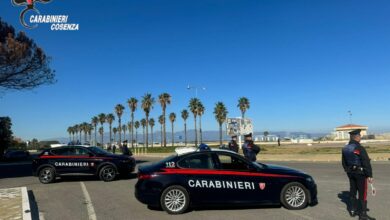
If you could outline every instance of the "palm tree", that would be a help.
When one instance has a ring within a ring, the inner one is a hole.
[[[75,124],[73,127],[72,125],[72,140],[74,143],[75,139],[75,134],[77,131]]]
[[[122,126],[123,135],[124,135],[123,137],[124,141],[126,137],[127,126],[128,125],[124,124]]]
[[[205,108],[201,102],[199,100],[198,106],[197,113],[199,117],[199,129],[200,139],[200,143],[204,142],[203,141],[202,134],[202,125],[201,121],[203,120],[201,120],[203,113],[204,115]]]
[[[103,147],[103,137],[104,131],[103,127],[100,127],[99,129],[99,133],[101,137],[101,145],[99,146]]]
[[[171,123],[172,133],[172,148],[174,145],[174,123],[176,119],[176,114],[172,112],[171,114],[170,112],[169,118]]]
[[[249,99],[245,97],[240,97],[242,98],[239,98],[237,107],[240,109],[242,115],[242,119],[244,119],[245,113],[250,107]]]
[[[150,120],[149,118],[149,123],[151,130],[151,144],[152,142],[151,146],[153,147],[154,138],[153,137],[153,128],[155,125],[155,121],[152,117]]]
[[[109,125],[109,141],[111,147],[112,144],[112,124],[115,119],[115,116],[111,113],[106,116],[106,121]]]
[[[76,124],[74,125],[74,129],[76,136],[76,140],[78,137],[77,136],[79,133],[79,129],[80,129],[78,124]]]
[[[84,143],[88,142],[87,141],[88,127],[89,124],[85,122],[84,121],[81,125],[82,130],[84,133]]]
[[[99,122],[99,118],[96,116],[94,116],[93,118],[92,116],[91,123],[95,130],[95,144],[97,144],[97,125]]]
[[[78,124],[78,128],[79,138],[80,144],[82,141],[82,133],[83,129],[82,128],[82,124]]]
[[[69,142],[71,142],[71,137],[73,130],[73,129],[70,125],[67,129],[67,131],[69,135]]]
[[[138,129],[140,126],[140,125],[139,121],[135,121],[134,125],[135,131],[136,129],[136,134],[135,139],[136,137],[135,141],[137,144],[138,147]]]
[[[163,145],[163,131],[164,117],[165,116],[161,115],[158,117],[158,122],[160,123],[161,129],[160,128],[161,136],[160,140],[161,144],[161,148]]]
[[[153,105],[155,102],[155,101],[151,94],[149,92],[142,97],[142,102],[141,107],[144,111],[145,112],[146,128],[146,147],[148,147],[148,131],[149,115],[150,111],[153,107]]]
[[[141,124],[141,125],[143,129],[143,144],[145,147],[145,142],[146,144],[145,139],[145,131],[146,123],[146,119],[142,119],[140,120]]]
[[[198,110],[197,109],[199,105],[200,100],[196,98],[192,98],[190,99],[189,108],[190,110],[193,114],[194,118],[195,134],[195,146],[199,145],[198,144],[197,133],[197,120],[196,120],[198,113],[197,114]]]
[[[118,119],[119,127],[118,125],[119,131],[119,143],[121,146],[121,128],[122,130],[121,123],[121,117],[123,113],[124,109],[124,106],[120,104],[117,104],[115,107],[115,111],[118,117]]]
[[[91,135],[92,133],[93,128],[94,129],[92,125],[93,124],[88,124],[87,128],[89,137],[89,142],[91,145],[92,139]]]
[[[189,116],[189,112],[185,109],[183,111],[182,109],[181,116],[184,121],[184,125],[185,141],[185,146],[187,146],[187,125],[186,120],[187,120]]]
[[[118,131],[118,128],[116,127],[113,128],[114,138],[114,142],[116,142],[116,135]]]
[[[131,128],[128,129],[131,130],[131,146],[134,147],[133,145],[134,139],[134,133],[133,129],[134,125],[134,112],[136,111],[137,107],[138,100],[136,98],[132,97],[133,98],[128,99],[128,102],[127,100],[129,107],[129,108],[131,112]]]
[[[215,118],[217,121],[219,125],[219,131],[220,145],[222,145],[222,126],[223,124],[226,120],[228,112],[225,106],[222,102],[217,102],[215,106],[214,111]]]
[[[130,134],[130,133],[132,130],[132,125],[130,121],[129,123],[128,121],[127,126],[129,133],[129,141],[131,137]]]
[[[166,125],[165,121],[166,113],[166,108],[171,102],[171,95],[167,93],[163,93],[159,95],[158,99],[162,109],[162,114],[164,118],[163,127],[163,136],[162,138],[163,146],[166,147]]]
[[[99,121],[101,125],[101,127],[99,129],[99,133],[101,136],[101,146],[103,146],[103,134],[100,133],[100,131],[101,129],[104,133],[104,129],[103,126],[106,121],[106,115],[104,113],[100,113],[98,116]]]

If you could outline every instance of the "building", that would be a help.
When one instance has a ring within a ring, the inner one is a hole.
[[[350,138],[349,132],[353,130],[360,129],[361,129],[361,133],[362,137],[367,135],[368,128],[367,126],[352,124],[348,124],[346,125],[340,126],[335,128],[333,134],[335,140],[346,140]]]

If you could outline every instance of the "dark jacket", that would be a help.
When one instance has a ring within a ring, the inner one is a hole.
[[[232,140],[231,140],[228,145],[229,150],[233,151],[237,153],[238,153],[239,147],[236,141]]]
[[[256,156],[260,151],[260,147],[254,144],[253,141],[247,141],[242,145],[244,156],[251,161],[255,161],[257,160]]]
[[[352,140],[351,140],[348,145],[345,146],[342,151],[342,164],[345,171],[345,172],[350,173],[359,173],[364,175],[367,177],[373,177],[371,163],[370,165],[370,160],[367,153],[365,149],[359,142]],[[364,169],[360,170],[359,170],[360,167]],[[354,166],[358,168],[358,169],[355,169]]]

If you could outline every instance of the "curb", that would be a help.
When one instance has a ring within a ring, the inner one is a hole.
[[[30,206],[29,199],[26,187],[21,187],[22,200],[22,204],[23,220],[30,220],[32,219],[31,215],[31,211]]]

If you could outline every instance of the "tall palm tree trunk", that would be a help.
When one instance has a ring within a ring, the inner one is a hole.
[[[165,148],[166,146],[166,112],[164,107],[163,112],[164,121],[163,124],[163,142]]]
[[[95,135],[94,133],[95,139],[95,145],[97,145],[97,125],[95,125]]]
[[[153,148],[153,127],[151,127],[151,145]]]
[[[148,133],[149,129],[148,128],[149,120],[149,116],[150,115],[146,114],[146,147],[148,147]]]
[[[137,144],[137,148],[138,146],[138,129],[136,129],[135,141]]]
[[[200,142],[199,144],[203,143],[202,134],[202,127],[201,120],[202,122],[201,118],[203,117],[199,116],[199,128]]]
[[[133,143],[134,141],[134,114],[132,111],[131,116],[131,145],[133,149],[134,147]]]
[[[145,146],[145,126],[143,129],[143,146]]]
[[[161,131],[160,129],[161,135],[160,141],[161,143],[161,147],[163,147],[163,126],[161,123]]]
[[[185,139],[185,146],[187,146],[187,125],[185,121],[184,125]]]
[[[199,146],[198,145],[198,141],[197,126],[197,121],[195,116],[194,118],[195,132],[195,147]]]
[[[102,135],[101,133],[101,145],[102,149],[104,144],[103,143],[104,139],[103,141],[104,132]]]
[[[119,124],[119,133],[118,131],[119,135],[119,146],[122,146],[121,135],[121,128],[122,130],[121,123],[121,119],[119,116],[118,120]]]
[[[220,147],[222,144],[222,124],[219,124],[219,135],[220,143]]]
[[[82,139],[82,132],[80,130],[79,135],[79,140],[81,143]]]
[[[172,121],[172,147],[174,147],[174,124]]]
[[[109,141],[111,147],[112,144],[112,126],[110,123],[109,128]]]

